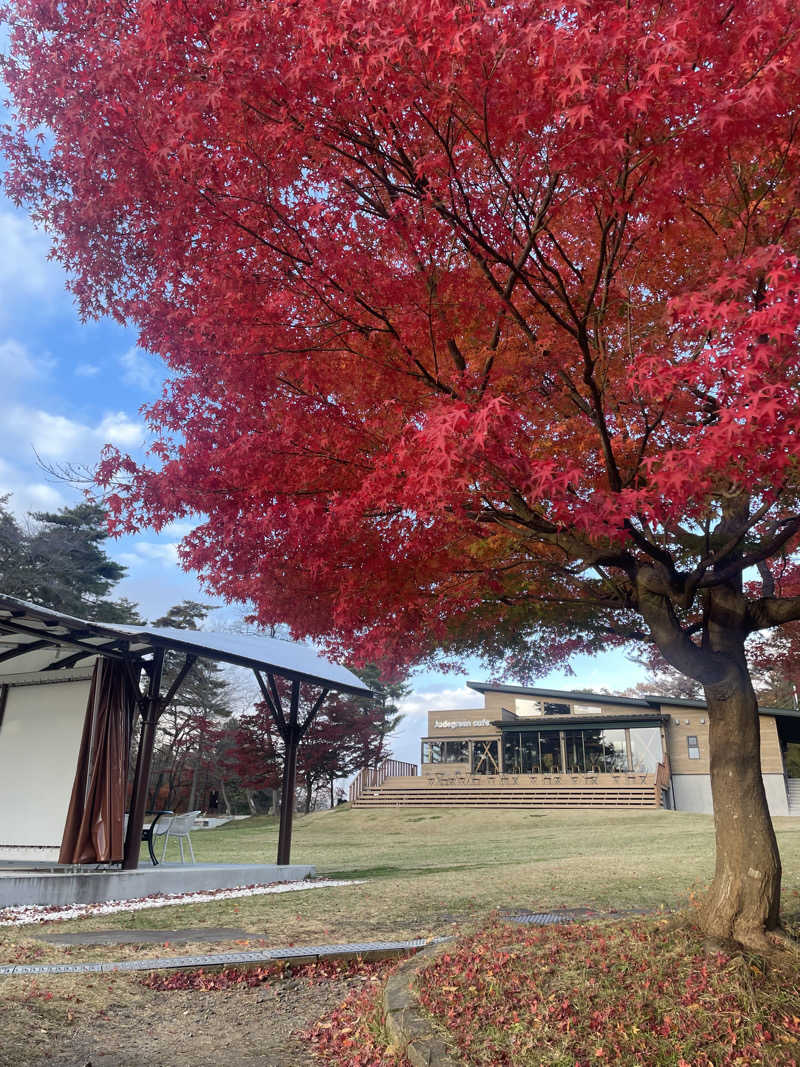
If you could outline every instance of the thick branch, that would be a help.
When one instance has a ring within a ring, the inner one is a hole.
[[[676,669],[705,685],[717,684],[724,680],[729,671],[729,666],[723,658],[714,653],[701,649],[693,642],[676,617],[671,601],[662,591],[662,578],[654,568],[642,567],[637,574],[637,587],[639,608],[663,657]]]
[[[749,605],[748,612],[749,630],[753,631],[770,628],[794,621],[800,620],[800,596],[786,598],[766,597],[760,598]]]

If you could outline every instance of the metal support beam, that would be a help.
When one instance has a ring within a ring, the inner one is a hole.
[[[147,694],[143,703],[141,729],[125,845],[123,869],[130,870],[137,870],[141,843],[141,838],[145,814],[150,770],[158,720],[161,712],[161,702],[160,691],[164,657],[164,649],[157,649],[154,653]]]
[[[51,642],[43,640],[37,640],[24,645],[20,645],[10,650],[0,654],[0,662],[4,662],[11,659],[24,655],[27,653],[38,650],[42,648],[51,646]]]
[[[281,796],[281,805],[277,860],[278,865],[290,864],[292,827],[295,802],[295,793],[297,750],[300,739],[298,724],[299,694],[300,682],[296,680],[292,682],[289,720],[284,738],[284,763]]]
[[[46,639],[48,644],[79,648],[95,655],[104,655],[110,658],[125,658],[125,650],[118,651],[116,646],[121,645],[127,647],[130,638],[119,638],[107,643],[103,643],[102,647],[81,639],[77,635],[87,636],[91,635],[91,631],[83,630],[70,631],[63,624],[55,622],[46,623],[43,627],[37,627],[16,622],[12,625],[3,626],[4,620],[0,619],[0,633],[21,634],[38,639]],[[68,631],[65,633],[53,633],[55,628]]]

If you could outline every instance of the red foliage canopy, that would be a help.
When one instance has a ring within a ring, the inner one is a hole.
[[[671,0],[667,3],[545,0],[335,0],[194,0],[191,5],[163,0],[13,0],[11,57],[5,68],[21,124],[6,137],[9,191],[47,224],[86,316],[108,313],[140,325],[142,344],[162,354],[173,372],[165,394],[147,413],[156,439],[150,469],[110,451],[99,469],[120,528],[198,514],[207,517],[183,543],[183,559],[225,597],[254,602],[259,617],[374,658],[422,658],[439,648],[517,649],[517,670],[642,632],[637,612],[671,639],[692,669],[697,597],[793,546],[798,527],[798,162],[800,14],[796,0]],[[772,625],[799,611],[769,587],[746,625]]]

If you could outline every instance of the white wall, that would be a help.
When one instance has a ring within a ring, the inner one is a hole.
[[[672,782],[676,809],[704,813],[712,813],[713,809],[710,779],[710,775],[698,774],[686,775],[672,774]],[[763,777],[769,809],[772,815],[788,815],[787,792],[783,775],[773,774],[765,774]]]
[[[20,847],[60,847],[76,769],[77,758],[89,691],[89,681],[84,680],[10,687],[0,730],[0,858],[18,858]]]

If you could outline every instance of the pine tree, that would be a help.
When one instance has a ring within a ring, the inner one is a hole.
[[[107,514],[100,505],[85,502],[53,512],[31,512],[29,525],[21,525],[9,509],[9,495],[0,499],[0,591],[81,618],[112,623],[141,624],[136,605],[124,597],[114,601],[109,594],[126,573],[126,568],[107,554],[104,544],[109,535],[105,522]]]

